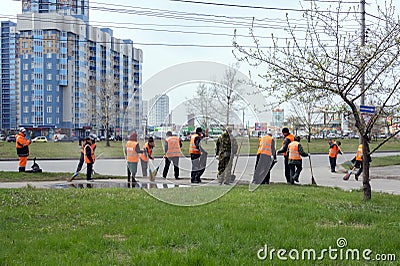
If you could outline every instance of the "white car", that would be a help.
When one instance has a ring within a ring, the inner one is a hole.
[[[47,138],[44,136],[40,136],[36,137],[33,139],[32,138],[32,142],[48,142]]]

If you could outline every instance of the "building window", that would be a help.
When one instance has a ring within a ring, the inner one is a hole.
[[[60,112],[60,108],[58,107],[56,107],[56,113],[59,114]]]
[[[24,89],[22,90],[27,91],[29,90],[29,86],[28,85],[24,85],[23,89],[24,87]]]
[[[29,98],[26,94],[23,99],[24,99],[24,102],[28,102],[29,100]]]
[[[51,53],[47,53],[47,58],[52,58],[52,54]]]
[[[28,70],[28,64],[26,62],[23,66],[23,70]]]
[[[47,69],[52,69],[52,63],[47,63]]]
[[[23,80],[26,81],[28,81],[28,74],[24,74],[23,76]]]
[[[47,113],[52,113],[52,108],[53,107],[49,106],[47,108]]]
[[[52,74],[47,74],[47,80],[52,80]]]
[[[26,106],[23,108],[23,112],[26,114],[30,113],[29,112],[29,108],[30,107]]]
[[[47,103],[48,102],[52,102],[52,95],[48,95],[46,98]]]
[[[47,119],[47,124],[52,124],[52,117],[47,117],[47,118],[46,121]]]
[[[47,91],[52,91],[52,85],[50,84],[48,85],[47,86]]]

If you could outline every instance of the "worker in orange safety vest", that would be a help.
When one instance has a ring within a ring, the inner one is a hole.
[[[154,146],[154,141],[153,137],[149,137],[147,142],[145,143],[142,154],[140,154],[140,158],[142,170],[142,173],[143,177],[147,177],[147,175],[148,163],[149,159],[154,160],[153,156],[152,158],[152,153]]]
[[[203,157],[203,159],[206,155],[205,151],[201,148],[200,144],[201,140],[203,137],[203,132],[201,127],[197,127],[195,133],[191,135],[190,142],[189,152],[191,157],[192,168],[191,173],[191,183],[201,183],[201,176],[204,172],[205,170],[205,166],[204,164],[203,166],[201,161],[202,152],[204,152]]]
[[[291,183],[290,172],[289,164],[289,160],[287,152],[288,150],[288,146],[294,139],[294,135],[290,133],[288,128],[286,127],[282,129],[282,133],[284,137],[284,139],[282,142],[282,147],[277,152],[277,154],[283,154],[284,158],[284,166],[285,170],[284,170],[286,181],[287,183]]]
[[[338,154],[342,154],[342,152],[340,149],[341,142],[339,141],[336,142],[332,139],[328,139],[329,149],[329,159],[331,171],[332,173],[336,172],[335,170],[336,166],[336,162],[337,160]]]
[[[179,176],[179,156],[180,158],[182,144],[180,139],[179,136],[173,136],[171,130],[166,133],[165,145],[164,143],[165,159],[165,163],[163,171],[163,177],[167,179],[167,177],[171,162],[173,163],[174,171],[174,175],[175,179],[180,179]]]
[[[276,156],[275,141],[270,133],[266,135],[259,138],[259,142],[257,154],[256,161],[255,169],[252,183],[257,184],[269,184],[270,175],[268,176],[273,160],[276,161]]]
[[[127,163],[127,170],[128,182],[131,182],[131,175],[132,177],[132,182],[136,182],[136,179],[135,179],[137,171],[137,167],[139,160],[139,155],[141,152],[139,144],[137,140],[137,135],[136,133],[132,133],[129,137],[129,138],[125,146],[125,151]]]
[[[25,172],[25,170],[29,154],[29,146],[32,142],[26,138],[26,129],[22,127],[22,128],[19,129],[19,133],[16,136],[16,146],[17,154],[19,158],[19,172]]]
[[[290,173],[290,183],[294,185],[294,182],[299,182],[299,177],[302,170],[302,158],[300,157],[308,157],[309,155],[308,153],[304,152],[304,151],[301,144],[300,143],[300,137],[296,136],[292,142],[288,145],[288,154]]]

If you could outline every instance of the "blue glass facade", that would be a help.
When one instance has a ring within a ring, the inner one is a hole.
[[[16,128],[17,124],[17,90],[16,88],[17,74],[16,70],[17,66],[16,54],[17,48],[17,36],[15,28],[16,24],[10,21],[1,22],[0,35],[1,36],[0,43],[1,50],[0,59],[1,86],[0,95],[0,129]]]
[[[142,51],[134,48],[132,40],[121,40],[114,38],[112,30],[92,27],[87,22],[88,14],[87,9],[88,1],[31,0],[33,1],[23,1],[23,13],[18,15],[18,22],[13,24],[14,32],[19,32],[19,36],[13,35],[14,41],[10,40],[5,22],[1,40],[2,46],[2,67],[1,71],[6,89],[1,91],[3,99],[7,95],[2,113],[7,123],[1,124],[2,128],[15,128],[19,125],[29,125],[34,128],[56,128],[62,130],[64,134],[79,135],[82,130],[91,129],[99,134],[103,128],[100,116],[102,105],[96,94],[110,77],[116,80],[118,88],[115,94],[117,101],[112,107],[115,114],[111,125],[113,130],[121,129],[123,122],[123,112],[127,107],[131,97],[135,96],[135,101],[141,100],[141,93],[139,89],[141,84]],[[132,126],[137,129],[141,128],[142,113],[140,107],[132,121]],[[12,105],[14,113],[10,114]],[[136,106],[142,106],[137,101]],[[14,119],[13,123],[8,121]]]
[[[25,13],[33,12],[34,13],[45,13],[56,12],[63,15],[70,15],[79,18],[87,23],[89,18],[89,0],[22,0],[22,12]]]

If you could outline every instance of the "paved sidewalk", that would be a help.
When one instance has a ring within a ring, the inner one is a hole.
[[[111,187],[132,188],[132,184],[128,186],[126,179],[95,179],[95,182],[88,182],[84,180],[76,180],[72,182],[62,181],[42,181],[20,182],[0,182],[0,188],[20,188],[29,186],[37,188],[57,189],[68,188],[83,188],[87,187],[100,188]],[[371,187],[374,192],[383,192],[393,194],[400,195],[400,165],[396,166],[372,168],[370,173],[371,179]],[[344,170],[340,170],[336,173],[330,173],[326,167],[313,168],[313,174],[318,186],[333,187],[337,187],[346,190],[362,189],[362,181],[356,181],[353,174],[348,181],[343,181]],[[155,182],[151,182],[146,178],[137,178],[139,184],[135,187],[148,188],[163,188],[188,186],[192,186],[188,177],[177,180],[171,178],[165,179],[157,176]],[[214,173],[207,173],[202,177],[203,182],[194,186],[215,186],[220,185],[216,182]],[[304,185],[311,184],[311,173],[308,169],[304,169],[300,177],[300,184]],[[272,173],[271,183],[283,183],[284,179],[280,169],[275,169]],[[246,185],[250,183],[252,176],[252,172],[245,172],[243,176],[237,178],[238,183]]]

